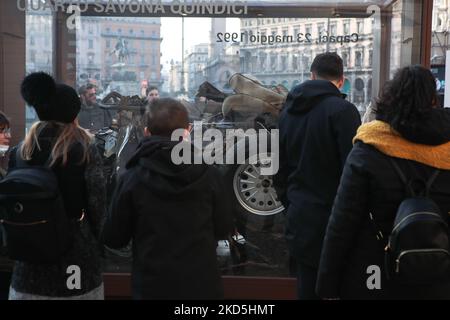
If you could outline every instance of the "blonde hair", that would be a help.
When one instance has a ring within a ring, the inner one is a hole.
[[[64,123],[52,121],[40,121],[33,124],[25,138],[20,150],[21,157],[25,160],[30,160],[35,149],[41,150],[38,140],[38,138],[42,130],[47,127],[60,127],[61,129],[51,152],[52,160],[49,166],[53,166],[62,157],[62,164],[66,166],[68,159],[68,154],[72,146],[76,144],[80,144],[83,151],[82,157],[79,164],[85,163],[90,161],[89,156],[89,147],[93,139],[93,135],[86,130],[80,127],[76,121],[69,123]]]

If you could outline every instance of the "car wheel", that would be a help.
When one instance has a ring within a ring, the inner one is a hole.
[[[258,160],[255,164],[248,163],[248,161],[244,164],[236,166],[235,169],[232,182],[234,195],[238,203],[243,209],[252,214],[263,216],[268,216],[277,214],[283,211],[284,207],[279,200],[273,185],[273,177],[268,175],[261,174],[261,167],[267,164],[269,157],[265,156],[259,155]]]

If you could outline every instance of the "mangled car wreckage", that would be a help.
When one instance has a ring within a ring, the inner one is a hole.
[[[271,133],[277,129],[278,117],[287,95],[287,90],[281,86],[269,88],[250,76],[235,73],[229,80],[229,85],[233,90],[233,94],[225,94],[206,81],[199,88],[194,102],[182,100],[189,113],[193,126],[191,137],[195,146],[195,138],[212,129],[220,132],[225,139],[221,141],[201,138],[200,149],[209,151],[214,143],[213,153],[220,153],[224,155],[223,161],[218,161],[214,164],[220,169],[233,199],[236,219],[236,235],[224,243],[219,243],[218,255],[230,255],[234,258],[229,269],[234,273],[248,274],[248,266],[257,266],[249,272],[263,275],[268,270],[284,270],[286,275],[286,268],[280,268],[287,260],[287,249],[282,245],[277,248],[283,238],[284,215],[279,215],[284,209],[274,189],[272,175],[265,173],[265,168],[273,167],[273,162],[278,156],[278,148],[272,148],[277,141]],[[100,131],[96,134],[99,147],[103,154],[105,171],[110,195],[114,186],[116,177],[123,169],[127,160],[144,134],[142,119],[147,107],[146,101],[136,96],[127,98],[113,91],[102,100],[100,106],[117,112],[113,126]],[[232,135],[227,134],[230,130],[234,130]]]

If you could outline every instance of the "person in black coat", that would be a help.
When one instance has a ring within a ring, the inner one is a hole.
[[[175,164],[171,156],[172,151],[180,142],[170,140],[172,132],[177,129],[185,129],[185,133],[189,135],[188,113],[181,103],[172,99],[160,99],[152,103],[146,117],[146,135],[127,164],[126,170],[119,180],[108,217],[102,235],[105,245],[112,248],[118,248],[126,246],[132,238],[133,261],[132,282],[133,299],[223,299],[223,289],[216,256],[217,240],[226,239],[233,229],[232,212],[219,172],[213,167],[201,164]],[[189,149],[193,146],[188,143]]]
[[[65,210],[70,222],[72,240],[71,247],[60,258],[58,262],[50,264],[37,263],[24,261],[15,261],[9,294],[9,300],[32,300],[69,299],[104,300],[104,294],[99,236],[106,213],[106,193],[100,155],[94,144],[93,136],[79,126],[77,119],[81,103],[76,91],[69,86],[57,82],[49,75],[42,72],[29,74],[21,83],[21,94],[25,101],[36,110],[39,120],[33,124],[22,143],[12,148],[9,159],[8,172],[21,168],[24,162],[29,166],[42,166],[50,159],[49,166],[56,175]],[[67,269],[72,266],[78,266],[81,271],[80,288],[71,289],[67,284],[68,276]]]
[[[401,285],[385,277],[384,256],[384,249],[392,229],[398,206],[405,198],[405,187],[389,158],[393,157],[407,177],[420,179],[427,181],[435,169],[442,169],[430,189],[430,198],[435,201],[443,213],[450,212],[450,118],[449,109],[438,108],[435,81],[430,71],[420,66],[410,66],[399,70],[393,79],[387,83],[376,106],[377,120],[367,123],[359,128],[352,151],[348,157],[327,229],[320,264],[317,285],[317,294],[323,298],[360,299],[450,299],[450,282],[443,281],[440,285],[426,286]],[[380,281],[378,287],[369,289],[367,282],[375,269],[367,270],[371,266],[378,266]],[[382,234],[384,239],[377,240],[377,228]]]
[[[12,271],[13,267],[13,261],[7,258],[7,250],[5,241],[3,233],[3,227],[0,223],[0,300],[7,300],[8,297]],[[9,119],[7,117],[4,113],[0,111],[0,181],[5,177],[7,168],[8,152],[9,147],[11,138],[10,125]]]
[[[287,210],[287,218],[286,235],[291,256],[296,260],[298,272],[298,299],[315,299],[315,284],[323,238],[345,160],[352,147],[352,140],[361,122],[359,113],[354,105],[347,101],[340,91],[344,81],[342,60],[336,53],[325,53],[317,56],[311,66],[312,80],[307,81],[292,89],[288,96],[279,120],[280,140],[280,169],[274,180],[278,195]]]
[[[113,119],[113,115],[110,110],[104,109],[99,106],[97,102],[97,97],[96,88],[93,84],[89,84],[85,86],[82,86],[79,90],[80,98],[82,103],[80,112],[78,115],[78,121],[80,126],[88,130],[92,133],[96,133],[99,129],[110,127],[112,124]]]

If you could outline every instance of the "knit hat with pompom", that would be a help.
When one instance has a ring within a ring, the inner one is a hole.
[[[36,73],[32,73],[25,77],[21,85],[21,95],[26,102],[35,109],[38,116],[41,121],[56,121],[66,123],[72,123],[77,116],[81,107],[81,102],[75,90],[71,87],[64,84],[57,84],[51,76],[43,72],[38,72]]]

